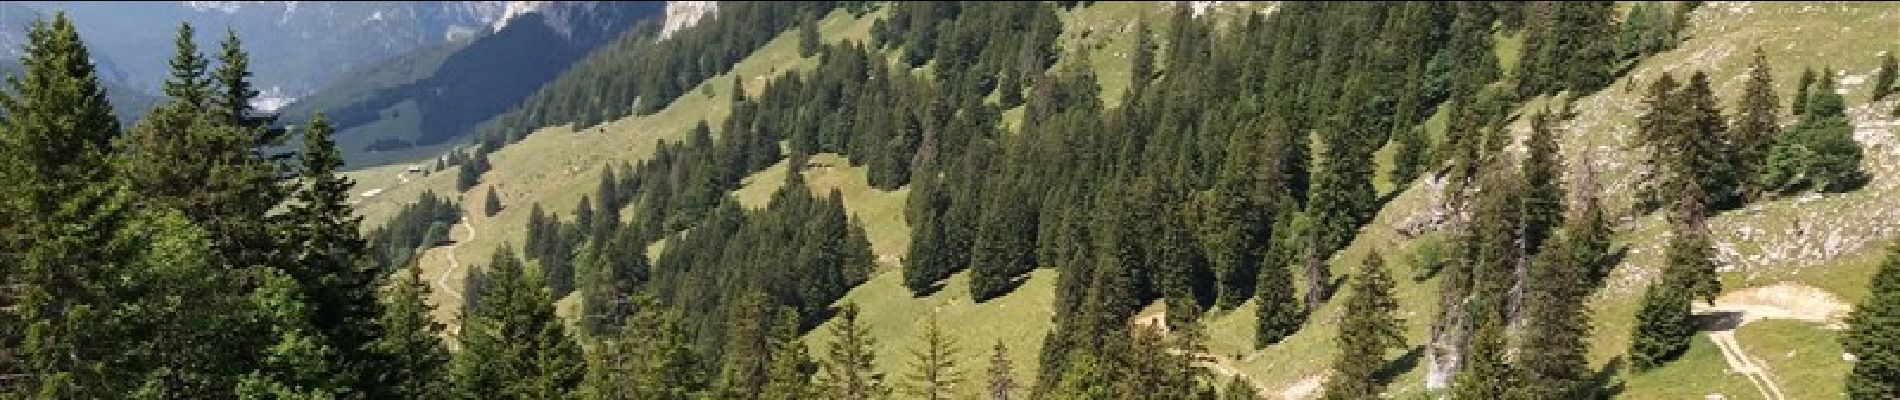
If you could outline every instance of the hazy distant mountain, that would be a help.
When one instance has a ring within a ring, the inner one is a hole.
[[[54,10],[65,10],[72,14],[89,46],[100,57],[101,69],[109,78],[154,92],[169,68],[166,62],[173,52],[173,34],[180,22],[188,21],[198,28],[200,48],[210,53],[227,28],[237,30],[251,54],[252,67],[269,107],[316,91],[348,71],[418,49],[484,33],[531,4],[512,4],[503,1],[383,2],[218,1],[136,2],[25,1],[11,3],[47,14]],[[23,19],[13,16],[17,11],[0,13],[0,42],[10,53],[19,47],[6,39],[23,31]]]
[[[284,108],[282,121],[299,121],[321,110],[339,131],[338,140],[353,166],[398,160],[471,133],[479,124],[512,107],[596,49],[626,33],[638,21],[661,18],[666,8],[666,1],[639,2],[513,2],[506,11],[508,17],[495,24],[496,30],[464,40],[419,48],[405,54],[355,69],[323,88]]]

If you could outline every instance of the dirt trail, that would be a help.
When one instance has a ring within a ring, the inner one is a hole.
[[[459,301],[463,298],[461,293],[457,292],[447,281],[460,267],[456,257],[456,251],[460,244],[467,241],[471,241],[475,239],[476,232],[470,219],[464,216],[459,226],[464,227],[467,231],[467,237],[462,240],[455,240],[451,237],[452,242],[445,251],[447,259],[449,264],[449,268],[441,273],[434,282],[437,288],[443,292],[449,294]]]
[[[1742,375],[1768,400],[1786,400],[1785,395],[1766,362],[1749,355],[1734,333],[1734,329],[1751,322],[1763,319],[1783,319],[1804,321],[1820,324],[1831,329],[1838,329],[1851,308],[1845,301],[1822,289],[1791,282],[1783,282],[1766,286],[1738,289],[1724,294],[1716,299],[1713,305],[1694,303],[1696,313],[1735,313],[1733,324],[1724,323],[1706,333],[1721,352],[1730,370]]]
[[[1742,346],[1736,338],[1732,329],[1722,331],[1712,331],[1708,333],[1709,337],[1722,353],[1725,360],[1731,370],[1744,376],[1767,400],[1786,400],[1785,396],[1769,371],[1761,366],[1757,359],[1747,354]]]

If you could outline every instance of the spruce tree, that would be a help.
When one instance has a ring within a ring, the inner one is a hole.
[[[485,196],[484,205],[484,216],[492,218],[502,210],[502,204],[495,190],[494,186],[490,186]]]
[[[172,71],[170,77],[163,83],[163,93],[170,98],[194,110],[206,106],[210,93],[209,83],[205,75],[210,62],[198,50],[194,35],[194,30],[189,23],[181,23],[174,38],[175,52],[170,61]]]
[[[1359,399],[1379,397],[1383,385],[1376,373],[1386,366],[1385,354],[1390,350],[1402,348],[1404,344],[1403,323],[1396,315],[1398,304],[1392,293],[1394,283],[1385,269],[1383,257],[1375,251],[1367,254],[1361,267],[1354,277],[1336,342],[1340,350],[1332,365],[1333,374],[1326,381],[1323,397],[1329,399]]]
[[[847,303],[840,311],[831,328],[833,342],[828,345],[826,355],[822,363],[819,384],[825,398],[845,400],[881,399],[888,395],[889,388],[885,386],[883,373],[875,371],[874,339],[869,336],[868,328],[863,326],[858,319],[859,309],[855,304]]]
[[[1582,234],[1580,225],[1573,223],[1562,234],[1547,241],[1532,264],[1528,286],[1528,294],[1517,355],[1519,370],[1524,374],[1518,389],[1529,399],[1571,399],[1596,398],[1596,392],[1590,387],[1592,375],[1588,358],[1590,323],[1586,311],[1591,263],[1606,255],[1590,253],[1590,249],[1573,244],[1573,232]]]
[[[1815,71],[1811,68],[1804,68],[1797,85],[1797,90],[1791,105],[1791,114],[1798,116],[1806,116],[1808,109],[1808,104],[1812,87],[1816,83],[1817,75]]]
[[[538,273],[526,268],[510,249],[503,247],[495,253],[485,271],[481,273],[482,289],[468,294],[479,296],[472,310],[465,312],[459,337],[462,346],[452,362],[451,377],[455,397],[537,399],[565,398],[571,395],[582,381],[584,364],[579,346],[566,333],[560,319],[555,315],[552,302]]]
[[[236,398],[297,398],[317,399],[332,398],[339,395],[331,390],[344,387],[352,377],[338,375],[339,367],[331,362],[338,358],[337,349],[330,347],[317,331],[310,325],[312,311],[308,305],[312,302],[301,296],[304,292],[296,280],[280,271],[264,269],[259,288],[251,294],[251,301],[259,307],[256,318],[267,327],[269,344],[264,348],[256,365],[242,376],[236,384]]]
[[[798,30],[799,34],[798,49],[800,57],[808,58],[816,55],[819,49],[823,44],[818,30],[815,13],[809,11],[800,15]]]
[[[760,398],[770,400],[795,400],[818,397],[812,384],[812,378],[818,366],[808,354],[808,347],[799,335],[798,329],[799,321],[798,315],[789,308],[781,307],[772,328],[770,358],[766,384]]]
[[[235,31],[227,28],[226,37],[220,42],[219,65],[209,75],[215,92],[211,94],[210,103],[211,111],[222,119],[225,124],[254,130],[257,135],[255,145],[262,146],[274,145],[281,137],[281,129],[268,128],[275,116],[257,115],[251,103],[260,93],[251,80],[252,73],[249,69],[249,57]]]
[[[1014,397],[1018,384],[1015,380],[1011,361],[1008,356],[1008,349],[1000,339],[993,347],[989,362],[984,398],[990,400],[1010,400]]]
[[[399,278],[390,285],[378,324],[384,334],[371,344],[373,350],[385,364],[375,367],[374,385],[366,395],[373,398],[402,398],[417,399],[440,395],[445,390],[446,368],[450,357],[440,337],[444,327],[430,315],[432,309],[427,302],[429,290],[420,274],[421,267],[412,265],[394,274]]]
[[[1892,93],[1897,73],[1896,69],[1900,69],[1900,61],[1896,61],[1895,57],[1891,52],[1883,54],[1880,66],[1875,76],[1872,84],[1870,101],[1877,102],[1885,99],[1888,95]]]
[[[1698,71],[1692,75],[1687,83],[1671,97],[1679,104],[1674,109],[1681,114],[1676,117],[1676,131],[1670,137],[1675,149],[1674,176],[1699,183],[1707,206],[1717,208],[1731,206],[1737,194],[1738,184],[1737,170],[1726,140],[1727,123],[1718,107],[1706,73]]]
[[[1507,362],[1506,340],[1503,325],[1498,317],[1480,316],[1471,340],[1464,367],[1455,378],[1449,399],[1461,400],[1506,399],[1517,385],[1513,366]]]
[[[1632,334],[1631,347],[1628,352],[1632,367],[1640,372],[1656,368],[1678,356],[1688,348],[1694,333],[1694,327],[1690,318],[1692,301],[1681,277],[1670,273],[1678,267],[1666,266],[1663,278],[1653,282],[1642,298]]]
[[[962,372],[955,366],[955,359],[959,357],[956,341],[945,333],[939,323],[936,313],[932,312],[928,315],[920,349],[913,350],[912,372],[906,376],[909,383],[904,390],[908,397],[917,399],[940,400],[955,398],[959,392],[958,386],[963,382]]]
[[[1556,119],[1547,110],[1531,116],[1531,131],[1526,143],[1526,157],[1521,164],[1521,174],[1525,186],[1522,198],[1523,221],[1522,248],[1528,251],[1534,251],[1539,248],[1554,230],[1563,223],[1564,211],[1564,201],[1567,196],[1562,185],[1559,169],[1563,163],[1557,142]]]
[[[1869,284],[1869,296],[1858,305],[1848,319],[1849,328],[1842,340],[1845,350],[1855,357],[1852,369],[1846,380],[1846,392],[1851,399],[1888,399],[1900,397],[1900,245],[1889,249],[1889,255]]]
[[[699,373],[698,360],[688,346],[688,339],[681,327],[679,313],[665,309],[650,296],[636,295],[629,300],[629,307],[636,310],[625,326],[596,342],[592,351],[587,354],[587,371],[579,393],[581,398],[640,400],[654,399],[667,400],[684,400],[694,398],[706,384]]]
[[[285,225],[291,230],[284,236],[295,249],[285,270],[310,293],[312,325],[341,355],[355,363],[347,366],[355,374],[369,374],[376,364],[362,349],[382,334],[374,323],[381,313],[377,297],[377,266],[364,257],[368,245],[360,233],[360,220],[349,200],[353,182],[340,174],[343,161],[333,139],[331,129],[322,114],[317,114],[303,133],[300,184],[292,195],[295,201],[284,214]],[[373,379],[366,375],[359,377],[358,389],[367,389]]]
[[[1771,70],[1761,49],[1757,48],[1738,108],[1740,113],[1734,117],[1729,137],[1744,202],[1759,201],[1768,190],[1763,174],[1771,147],[1781,135],[1779,108],[1779,100],[1775,92]]]
[[[5,93],[0,95],[0,165],[0,229],[10,233],[0,238],[0,284],[12,289],[0,325],[0,357],[9,360],[0,365],[0,374],[23,376],[1,389],[20,397],[112,397],[111,389],[98,384],[89,373],[103,367],[101,355],[88,351],[98,345],[95,313],[71,312],[106,307],[98,280],[131,255],[114,239],[130,210],[124,188],[114,182],[110,142],[120,132],[89,56],[69,18],[61,11],[50,21],[36,21],[30,29],[20,63],[25,73],[7,80]]]
[[[1682,196],[1672,213],[1671,223],[1674,229],[1665,252],[1667,268],[1677,268],[1677,278],[1684,280],[1683,284],[1688,298],[1712,302],[1722,290],[1714,258],[1715,254],[1707,224],[1708,214],[1700,192],[1693,186],[1684,187]]]
[[[1269,257],[1264,260],[1259,270],[1259,278],[1256,284],[1257,322],[1255,341],[1255,347],[1263,347],[1274,344],[1297,331],[1302,322],[1302,309],[1300,301],[1296,295],[1297,290],[1292,277],[1291,265],[1284,264],[1285,258]]]

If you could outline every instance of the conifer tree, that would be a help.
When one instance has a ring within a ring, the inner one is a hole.
[[[322,114],[315,116],[303,134],[304,147],[301,153],[301,184],[293,194],[295,201],[284,214],[285,225],[291,229],[286,239],[296,248],[286,272],[301,283],[312,301],[311,324],[333,348],[347,359],[365,364],[348,366],[353,373],[367,374],[375,365],[360,351],[382,334],[374,323],[381,313],[376,295],[377,267],[365,258],[367,243],[360,235],[359,217],[349,202],[349,192],[355,183],[339,174],[343,161],[334,141],[331,129]],[[370,378],[362,375],[359,385],[370,385]]]
[[[1880,66],[1875,76],[1872,84],[1870,101],[1877,102],[1883,100],[1893,91],[1897,73],[1896,69],[1900,69],[1900,61],[1896,61],[1895,57],[1891,52],[1883,54]]]
[[[1590,253],[1590,249],[1573,244],[1572,234],[1588,235],[1577,230],[1585,228],[1573,222],[1565,228],[1564,233],[1547,241],[1539,252],[1530,272],[1525,314],[1517,355],[1519,370],[1524,374],[1518,390],[1530,399],[1565,399],[1594,398],[1596,394],[1589,385],[1592,377],[1588,358],[1590,323],[1586,313],[1588,288],[1592,287],[1587,275],[1593,267],[1590,263],[1605,256]]]
[[[251,294],[251,301],[258,307],[256,316],[267,329],[269,337],[264,339],[269,343],[263,350],[256,366],[241,377],[236,385],[236,396],[240,398],[292,398],[322,399],[337,396],[331,389],[344,387],[352,377],[338,376],[339,366],[332,364],[339,355],[310,324],[312,312],[297,281],[281,271],[262,269],[262,282],[257,290]]]
[[[1764,180],[1763,172],[1771,146],[1781,135],[1779,105],[1772,78],[1772,72],[1761,49],[1757,48],[1738,108],[1739,112],[1732,123],[1730,140],[1744,203],[1760,200],[1768,189]]]
[[[1422,127],[1401,128],[1393,134],[1394,156],[1389,176],[1392,182],[1402,189],[1418,178],[1421,172],[1429,168],[1428,162],[1431,151],[1426,134]]]
[[[818,50],[823,44],[818,30],[815,13],[808,11],[800,15],[799,26],[799,35],[798,50],[801,57],[809,58],[817,54]]]
[[[175,52],[170,61],[172,70],[171,75],[164,83],[163,92],[166,96],[194,110],[206,106],[210,91],[209,83],[205,75],[210,62],[198,50],[194,35],[194,30],[189,23],[181,23],[174,38]]]
[[[748,290],[738,296],[735,306],[731,307],[725,326],[725,342],[721,349],[723,361],[716,389],[721,396],[736,398],[757,398],[767,383],[771,346],[768,322],[772,311],[766,295],[760,290]]]
[[[819,383],[825,398],[851,400],[880,399],[886,397],[889,391],[884,382],[884,375],[876,371],[873,351],[874,339],[869,336],[868,328],[861,325],[858,306],[848,303],[841,310],[831,328],[834,340],[828,347],[826,356],[822,362]]]
[[[1302,309],[1292,277],[1291,266],[1284,263],[1287,259],[1280,257],[1268,257],[1263,260],[1256,285],[1257,321],[1255,347],[1263,347],[1274,344],[1296,332],[1302,322]]]
[[[1808,109],[1808,104],[1812,87],[1816,84],[1817,74],[1812,68],[1804,68],[1797,85],[1797,90],[1791,106],[1791,114],[1798,116],[1806,116]]]
[[[1007,353],[1008,349],[1000,339],[993,348],[989,361],[984,398],[990,400],[1009,400],[1013,398],[1018,385],[1013,376],[1014,372]]]
[[[1526,142],[1526,156],[1521,166],[1521,174],[1525,186],[1523,196],[1523,235],[1521,247],[1528,251],[1538,250],[1552,232],[1563,223],[1564,201],[1567,196],[1562,185],[1559,169],[1563,163],[1559,151],[1554,116],[1547,110],[1531,116],[1531,132]]]
[[[770,360],[766,385],[760,398],[770,400],[795,400],[818,397],[812,384],[812,378],[818,366],[811,358],[804,341],[800,338],[798,330],[799,319],[797,314],[789,308],[781,307],[772,329]]]
[[[1513,371],[1512,365],[1507,362],[1505,333],[1500,320],[1495,317],[1481,316],[1472,337],[1465,367],[1456,377],[1449,398],[1459,400],[1505,399],[1517,385],[1514,378],[1518,375]]]
[[[625,325],[595,344],[593,351],[587,354],[587,370],[580,392],[581,398],[627,400],[685,400],[699,394],[705,383],[698,371],[697,360],[688,345],[686,335],[681,328],[678,313],[664,309],[649,296],[635,295],[627,302],[634,312]]]
[[[430,291],[419,275],[421,268],[413,265],[395,273],[398,278],[390,286],[378,323],[384,334],[371,344],[373,350],[385,364],[377,366],[374,383],[367,397],[378,398],[428,398],[444,393],[447,365],[450,357],[440,338],[444,327],[430,315],[432,309],[426,301]]]
[[[1662,279],[1653,282],[1642,298],[1633,331],[1631,347],[1628,352],[1632,367],[1640,372],[1656,368],[1678,356],[1687,349],[1694,334],[1694,328],[1690,319],[1692,301],[1681,277],[1668,275],[1677,267],[1667,266]]]
[[[251,103],[260,93],[250,79],[252,73],[249,69],[249,55],[244,50],[235,30],[227,29],[226,36],[220,43],[219,66],[210,72],[211,82],[215,90],[210,99],[211,110],[224,124],[255,130],[256,146],[274,145],[282,137],[280,129],[267,128],[275,117],[257,115]]]
[[[1870,295],[1858,305],[1848,319],[1849,328],[1842,340],[1845,350],[1855,356],[1852,369],[1846,380],[1846,392],[1851,400],[1900,398],[1900,360],[1900,246],[1890,248],[1887,258],[1869,284]]]
[[[1395,316],[1399,305],[1392,292],[1394,283],[1385,269],[1383,257],[1375,251],[1367,254],[1361,267],[1353,279],[1351,292],[1347,298],[1337,341],[1340,351],[1333,362],[1333,373],[1326,383],[1323,397],[1329,399],[1358,399],[1379,397],[1383,386],[1376,373],[1386,365],[1385,353],[1403,347],[1403,322]]]
[[[931,312],[927,319],[920,348],[913,350],[914,360],[911,365],[913,370],[907,377],[909,385],[904,389],[909,398],[935,400],[943,400],[957,397],[958,387],[963,381],[962,372],[955,366],[955,359],[959,357],[956,341],[945,333],[938,322],[937,313]]]
[[[492,218],[502,210],[502,204],[495,190],[494,186],[490,186],[485,196],[484,205],[484,216]]]
[[[456,397],[477,398],[565,398],[572,394],[582,381],[584,365],[580,349],[565,332],[538,273],[526,268],[510,249],[503,247],[496,252],[486,270],[481,273],[482,290],[468,294],[479,296],[472,310],[465,312],[459,337],[462,347],[452,362],[451,380]]]
[[[1672,98],[1679,104],[1674,109],[1681,114],[1676,117],[1676,131],[1670,137],[1678,160],[1673,163],[1674,175],[1700,184],[1706,207],[1726,207],[1734,203],[1738,187],[1737,170],[1725,140],[1710,138],[1727,138],[1727,123],[1718,107],[1706,73],[1698,70]]]

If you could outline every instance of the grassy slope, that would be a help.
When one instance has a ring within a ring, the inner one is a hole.
[[[454,250],[465,268],[454,271],[449,281],[456,285],[469,264],[485,264],[488,256],[504,243],[519,246],[530,205],[538,203],[553,213],[568,215],[581,197],[594,191],[602,166],[640,160],[650,156],[661,140],[681,140],[698,121],[720,122],[729,111],[731,86],[735,81],[745,83],[748,93],[759,93],[769,76],[812,68],[816,60],[797,57],[795,35],[783,34],[737,65],[733,71],[708,80],[657,114],[631,117],[579,130],[563,126],[545,128],[523,141],[500,149],[491,155],[492,170],[460,200],[478,231],[477,239],[462,244]],[[360,211],[372,227],[385,221],[401,203],[410,201],[426,187],[445,195],[453,192],[454,168],[403,184],[396,177],[402,166],[383,166],[351,173],[363,188],[390,187],[374,201],[366,202]],[[829,40],[867,37],[871,18],[853,19],[848,14],[834,13],[821,21],[821,33]],[[433,281],[449,270],[444,247],[425,252],[422,265],[425,279]],[[505,210],[493,217],[482,216],[475,207],[491,186],[497,190]],[[442,320],[453,321],[453,310],[443,309],[436,314]],[[453,300],[439,292],[436,300]]]
[[[1563,140],[1567,160],[1592,160],[1613,210],[1628,205],[1635,158],[1621,147],[1631,137],[1640,86],[1664,70],[1681,75],[1694,68],[1709,70],[1724,106],[1732,105],[1752,46],[1767,49],[1785,100],[1803,64],[1827,61],[1858,76],[1871,73],[1883,26],[1892,26],[1896,6],[1863,4],[1806,5],[1757,3],[1740,7],[1715,2],[1697,13],[1691,39],[1680,48],[1648,59],[1608,89],[1577,101],[1579,115]],[[1735,250],[1724,261],[1742,268],[1724,276],[1730,288],[1792,280],[1821,287],[1853,301],[1865,296],[1862,285],[1877,257],[1876,247],[1898,232],[1887,221],[1899,211],[1879,200],[1896,189],[1898,176],[1880,165],[1894,165],[1890,134],[1880,130],[1862,138],[1882,145],[1868,148],[1868,165],[1876,180],[1862,191],[1808,201],[1784,199],[1720,215],[1713,226],[1722,242]],[[864,305],[865,319],[879,339],[880,363],[888,374],[902,374],[922,311],[934,307],[963,343],[965,371],[977,371],[988,346],[999,339],[1009,345],[1021,379],[1026,379],[1049,318],[1054,273],[1040,270],[1016,293],[984,304],[971,304],[961,290],[964,274],[953,277],[944,291],[919,299],[903,289],[888,256],[902,255],[902,194],[863,189],[861,169],[807,172],[807,180],[821,187],[838,185],[853,213],[866,219],[876,249],[886,265],[871,282],[853,290],[846,299]],[[725,112],[724,90],[734,79],[729,75],[712,79],[713,95],[692,94],[659,114],[609,123],[604,133],[548,132],[495,154],[496,170],[484,180],[500,187],[504,202],[513,206],[534,198],[562,213],[592,187],[602,161],[644,158],[655,139],[676,138],[700,118],[715,120]],[[1252,349],[1253,304],[1214,313],[1207,320],[1213,351],[1233,357],[1250,376],[1270,388],[1282,388],[1322,371],[1331,354],[1337,305],[1323,307],[1305,329],[1275,347]],[[1779,381],[1792,395],[1835,393],[1844,367],[1827,331],[1801,323],[1769,321],[1743,327],[1738,336],[1752,354],[1773,364]],[[1637,244],[1611,284],[1592,305],[1598,328],[1594,358],[1603,363],[1626,347],[1629,323],[1644,277],[1654,274],[1662,230],[1656,217],[1630,217],[1622,241]],[[1125,53],[1131,38],[1098,32],[1084,39],[1080,31],[1113,29],[1144,16],[1158,32],[1165,23],[1165,8],[1106,3],[1066,14],[1065,47],[1087,50],[1111,104],[1127,86]],[[1670,398],[1719,391],[1736,397],[1754,393],[1742,377],[1726,374],[1720,356],[1704,338],[1686,357],[1658,372],[1626,376],[1625,398]],[[1333,264],[1340,275],[1373,247],[1392,257],[1410,245],[1393,231],[1393,225],[1433,203],[1423,183],[1414,183],[1389,204]],[[1400,280],[1399,292],[1412,343],[1421,343],[1433,313],[1436,282]],[[464,259],[485,257],[498,241],[517,237],[526,210],[517,207],[493,219],[477,218],[485,237],[459,250]],[[741,65],[739,73],[756,86],[759,75],[783,64],[809,69],[810,61],[791,57],[791,41],[783,37]],[[784,178],[783,164],[756,176],[736,195],[753,206]],[[834,15],[824,23],[827,38],[860,37],[869,22],[844,20]],[[446,187],[454,175],[440,173],[382,195],[410,199],[417,187]],[[1391,389],[1401,394],[1420,391],[1418,368],[1400,377]],[[365,183],[387,182],[398,168],[384,167],[361,172]],[[388,214],[386,202],[371,201],[363,213],[372,217]],[[1865,89],[1850,86],[1849,106],[1865,103]],[[1676,388],[1685,376],[1704,384],[1692,390]],[[1796,225],[1833,232],[1794,234]],[[822,328],[811,336],[816,347],[828,336]],[[1750,226],[1756,233],[1741,241],[1740,226]],[[1406,276],[1403,264],[1393,263],[1395,274]],[[425,273],[439,273],[440,265],[425,265]]]
[[[1733,107],[1753,46],[1766,49],[1785,102],[1804,64],[1829,62],[1853,75],[1870,75],[1884,35],[1900,10],[1889,4],[1842,4],[1814,5],[1771,3],[1740,5],[1713,3],[1696,13],[1690,39],[1678,49],[1652,57],[1607,89],[1578,100],[1579,117],[1571,122],[1562,144],[1573,169],[1579,160],[1591,160],[1613,211],[1628,208],[1637,154],[1622,147],[1632,138],[1641,87],[1664,71],[1683,76],[1697,69],[1707,70],[1724,107]],[[1864,283],[1879,255],[1879,247],[1897,234],[1890,216],[1900,212],[1882,200],[1898,189],[1891,133],[1883,128],[1857,133],[1868,153],[1864,168],[1875,176],[1872,184],[1859,191],[1804,200],[1796,196],[1721,214],[1713,223],[1725,264],[1736,267],[1723,275],[1726,287],[1738,289],[1789,280],[1819,287],[1854,301],[1864,296]],[[1278,346],[1248,351],[1252,305],[1211,320],[1217,350],[1242,360],[1246,370],[1270,387],[1284,387],[1321,370],[1332,352],[1329,340],[1335,329],[1326,321],[1337,317],[1336,305],[1327,305],[1305,329]],[[1601,364],[1620,354],[1627,346],[1634,309],[1644,283],[1657,272],[1664,229],[1656,216],[1628,216],[1621,240],[1633,251],[1592,304],[1597,329],[1592,356]],[[1829,393],[1839,387],[1844,364],[1836,352],[1777,350],[1833,336],[1831,332],[1801,323],[1769,321],[1743,327],[1741,342],[1751,353],[1769,360],[1778,371],[1802,370],[1804,375],[1782,374],[1777,379],[1790,393]],[[1666,369],[1628,376],[1623,398],[1673,398],[1717,392],[1748,398],[1756,393],[1741,376],[1725,374],[1726,366],[1707,339],[1698,338],[1696,350]],[[1393,232],[1394,222],[1422,212],[1426,190],[1417,182],[1384,209],[1349,248],[1334,259],[1335,274],[1343,273],[1373,247],[1391,255],[1408,245]],[[1401,282],[1398,291],[1410,331],[1411,343],[1422,343],[1432,313],[1436,312],[1431,285]],[[1419,368],[1407,372],[1390,389],[1399,393],[1420,391]],[[1890,103],[1866,107],[1866,88],[1849,86],[1848,105],[1887,110]],[[1686,376],[1702,385],[1691,390],[1679,387]],[[1547,103],[1541,99],[1524,106],[1523,111]]]

